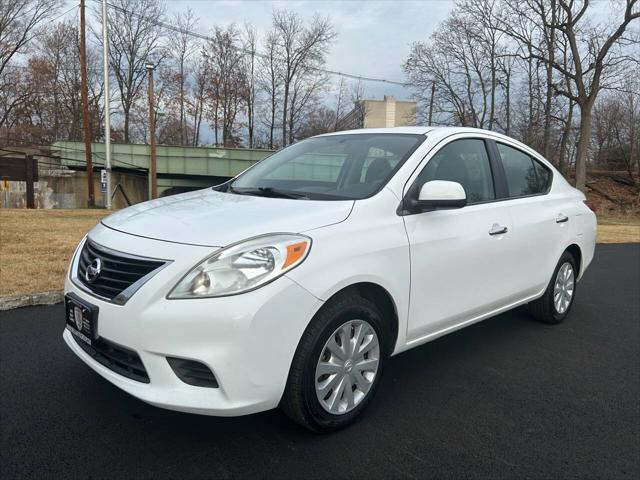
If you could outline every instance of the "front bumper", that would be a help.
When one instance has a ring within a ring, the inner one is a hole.
[[[63,338],[71,350],[99,374],[131,395],[156,406],[185,412],[224,416],[244,415],[276,407],[282,397],[292,359],[304,329],[321,304],[319,300],[295,282],[285,276],[261,288],[241,295],[208,299],[168,300],[164,297],[180,278],[199,260],[211,252],[211,248],[172,244],[128,235],[100,226],[89,234],[93,240],[116,250],[141,255],[162,251],[161,257],[175,260],[154,276],[123,306],[104,301],[85,292],[67,278],[64,293],[72,292],[84,300],[99,307],[98,336],[135,351],[140,357],[151,381],[147,384],[129,379],[100,364],[81,348],[70,331],[64,330]],[[202,363],[211,369],[219,385],[217,389],[189,385],[180,380],[168,363],[167,357],[184,358]]]

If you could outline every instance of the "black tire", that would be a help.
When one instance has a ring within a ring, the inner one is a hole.
[[[390,353],[389,340],[391,336],[380,309],[372,302],[360,296],[354,291],[345,291],[332,298],[314,317],[303,334],[294,356],[283,397],[280,406],[286,415],[299,424],[315,433],[325,433],[341,429],[353,423],[374,397],[380,379],[384,364]],[[339,327],[350,320],[363,320],[373,327],[379,340],[380,350],[378,369],[368,393],[352,411],[338,415],[329,413],[322,406],[316,395],[315,384],[315,375],[317,362],[328,339]]]
[[[530,311],[534,318],[544,323],[551,324],[556,324],[560,323],[566,318],[570,311],[576,296],[577,284],[578,268],[576,260],[570,252],[565,251],[560,258],[553,273],[552,277],[543,296],[533,302],[529,303]],[[554,303],[554,287],[559,270],[567,262],[571,264],[574,274],[574,282],[573,293],[568,307],[563,313],[559,313],[556,309]]]

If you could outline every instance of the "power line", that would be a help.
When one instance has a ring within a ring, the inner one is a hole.
[[[64,16],[73,10],[77,8],[78,8],[79,4],[75,4],[67,10],[62,13],[59,15],[49,20],[49,22],[53,22]]]
[[[164,21],[156,20],[152,19],[140,14],[107,2],[108,6],[122,13],[146,20],[148,22],[155,25],[177,33],[181,33],[189,36],[203,40],[215,40],[210,36],[204,34],[192,31],[176,26]],[[340,76],[346,78],[370,82],[375,82],[401,86],[405,87],[406,83],[381,78],[371,77],[317,67],[312,67],[311,69],[331,75]],[[268,55],[257,52],[252,52],[243,48],[236,48],[236,50],[249,55],[254,55],[260,58],[268,59]],[[93,0],[95,2],[99,4],[100,0]]]

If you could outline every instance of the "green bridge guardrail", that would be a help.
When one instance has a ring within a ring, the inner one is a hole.
[[[157,145],[157,174],[196,176],[223,177],[234,177],[256,162],[270,155],[273,151],[269,150],[255,149],[211,147],[189,147]],[[111,151],[112,167],[149,169],[150,145],[128,144],[115,144],[111,145]],[[80,142],[70,142],[63,141],[52,144],[52,150],[61,156],[61,164],[65,166],[78,166],[85,162],[84,144]],[[92,143],[92,156],[94,165],[100,167],[104,166],[105,148],[103,143]]]

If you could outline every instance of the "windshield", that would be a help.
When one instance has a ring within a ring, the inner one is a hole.
[[[254,195],[275,196],[287,198],[336,200],[361,199],[370,196],[382,188],[400,166],[426,138],[424,135],[406,134],[375,134],[350,134],[311,138],[291,146],[276,153],[260,162],[235,179],[229,186],[228,190],[234,193]]]

